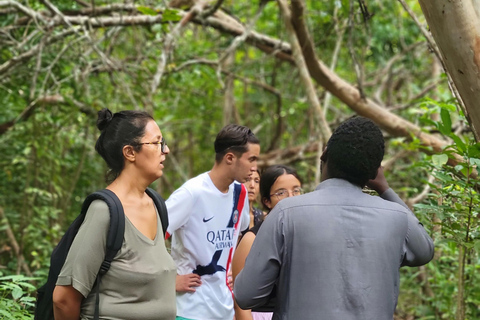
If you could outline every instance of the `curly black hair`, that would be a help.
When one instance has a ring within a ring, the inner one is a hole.
[[[334,132],[327,143],[327,147],[321,160],[328,162],[328,177],[344,179],[362,187],[371,179],[375,178],[384,155],[384,139],[381,131],[375,123],[369,119],[357,116],[349,119],[342,123]]]

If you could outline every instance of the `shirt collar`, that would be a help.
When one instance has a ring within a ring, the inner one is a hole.
[[[331,178],[321,182],[315,189],[316,190],[320,190],[326,188],[339,188],[356,189],[361,191],[361,187],[348,181],[343,179],[335,178]]]

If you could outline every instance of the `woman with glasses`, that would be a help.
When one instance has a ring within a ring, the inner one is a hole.
[[[302,183],[300,178],[294,169],[284,165],[274,165],[265,169],[260,178],[260,193],[262,203],[267,211],[272,210],[279,201],[288,197],[302,194]],[[249,253],[255,239],[257,233],[263,223],[259,223],[247,232],[242,238],[236,249],[233,259],[232,264],[233,280],[240,272],[244,268],[245,260]],[[235,320],[268,320],[272,318],[274,306],[274,301],[270,300],[268,305],[252,310],[242,310],[235,303]]]
[[[122,246],[114,258],[107,273],[103,276],[99,286],[99,318],[117,320],[174,320],[176,315],[175,294],[176,267],[173,260],[166,250],[161,222],[153,201],[144,191],[150,184],[163,175],[164,162],[169,151],[159,127],[149,114],[139,111],[123,111],[113,114],[107,109],[103,109],[98,114],[97,126],[101,132],[95,146],[96,150],[105,161],[110,169],[107,189],[111,191],[120,199],[125,215],[125,228]],[[97,290],[92,290],[106,251],[106,239],[109,228],[110,216],[107,204],[101,200],[94,200],[89,207],[84,221],[75,237],[57,281],[53,296],[55,320],[76,319],[94,319]]]

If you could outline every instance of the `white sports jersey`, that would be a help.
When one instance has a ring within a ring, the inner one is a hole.
[[[201,276],[202,283],[194,293],[177,293],[177,315],[186,318],[200,320],[217,320],[233,319],[234,313],[232,294],[227,285],[227,275],[239,233],[249,227],[249,209],[248,198],[245,186],[237,182],[230,184],[228,193],[222,193],[216,188],[207,172],[189,180],[181,187],[172,194],[166,202],[169,219],[169,226],[167,230],[167,236],[172,235],[172,247],[171,254],[177,266],[177,273],[181,275],[195,273]],[[237,210],[233,210],[235,185],[243,193],[237,192],[238,202]]]

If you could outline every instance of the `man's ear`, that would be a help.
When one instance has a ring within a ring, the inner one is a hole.
[[[125,145],[122,150],[124,158],[128,161],[133,162],[134,162],[136,157],[136,153],[133,147],[129,145]]]
[[[234,161],[236,157],[232,152],[227,152],[224,157],[225,162],[229,165],[233,164]]]
[[[323,150],[322,154],[320,158],[321,161],[326,162],[327,160],[327,147],[325,146]]]

